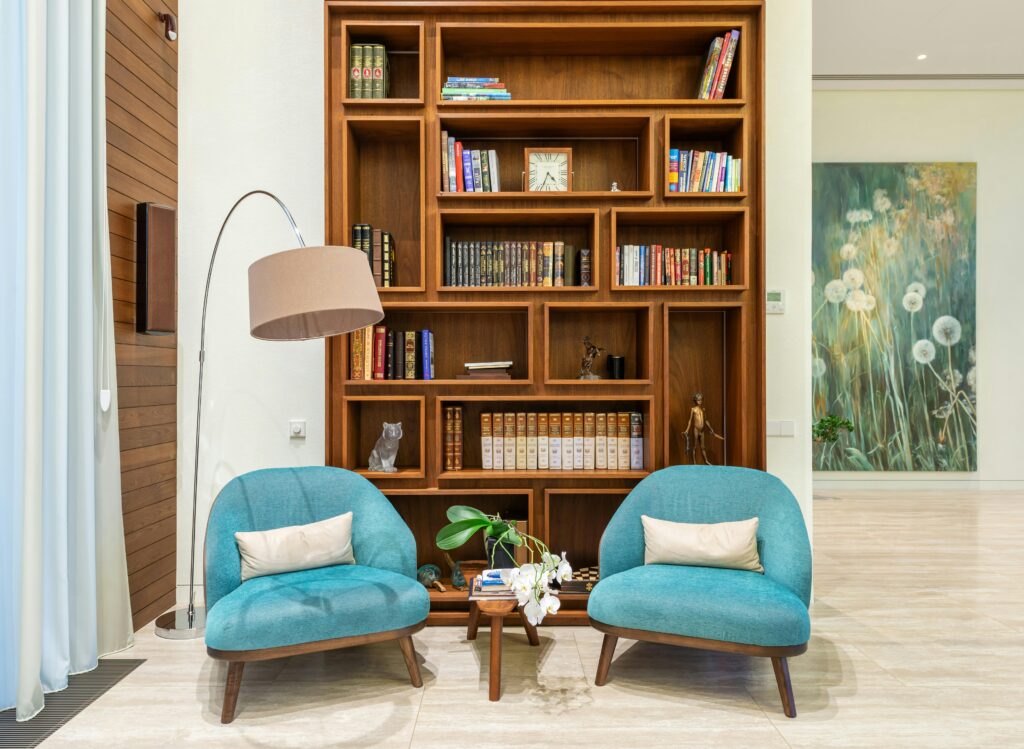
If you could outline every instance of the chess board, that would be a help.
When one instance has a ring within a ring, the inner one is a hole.
[[[598,566],[588,566],[573,570],[572,579],[562,583],[561,588],[562,592],[568,594],[589,594],[600,578]]]

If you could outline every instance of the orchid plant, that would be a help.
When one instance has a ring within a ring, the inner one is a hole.
[[[468,542],[478,531],[482,531],[485,538],[495,538],[489,563],[493,565],[495,553],[501,547],[513,560],[512,548],[523,547],[528,551],[530,561],[509,569],[500,570],[502,582],[509,586],[527,620],[535,626],[541,623],[545,616],[557,614],[560,604],[557,585],[572,578],[572,569],[563,550],[562,555],[553,554],[541,540],[531,535],[517,531],[514,526],[497,514],[489,515],[475,508],[464,506],[451,506],[446,513],[450,523],[439,531],[436,538],[437,546],[444,550],[452,550]]]

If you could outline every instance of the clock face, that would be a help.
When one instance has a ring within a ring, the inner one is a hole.
[[[529,173],[529,191],[544,191],[567,192],[569,188],[569,153],[565,151],[553,151],[551,152],[531,152],[528,157]]]

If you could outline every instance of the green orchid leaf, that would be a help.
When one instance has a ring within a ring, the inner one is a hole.
[[[475,508],[467,506],[456,505],[449,507],[446,514],[448,519],[453,523],[460,520],[471,519],[489,520],[487,515]]]
[[[459,547],[466,543],[477,531],[487,527],[491,524],[487,519],[469,518],[453,522],[441,529],[436,536],[436,545],[442,550],[451,550]]]

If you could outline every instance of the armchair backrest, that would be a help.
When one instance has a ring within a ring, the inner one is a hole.
[[[240,576],[241,564],[234,533],[238,531],[259,531],[315,522],[353,511],[352,535],[354,556],[357,564],[389,570],[415,578],[416,570],[416,549],[413,534],[388,500],[374,485],[360,475],[343,469],[327,467],[300,467],[259,470],[237,476],[220,491],[211,508],[205,536],[205,599],[208,608],[241,584]]]
[[[655,472],[640,482],[623,502],[610,521],[600,541],[600,574],[602,579],[619,572],[643,565],[645,546],[641,515],[677,522],[708,523],[735,521],[759,517],[758,549],[766,576],[786,586],[809,605],[811,582],[811,550],[805,523],[796,499],[783,482],[771,474],[746,468],[710,466],[673,466]]]

